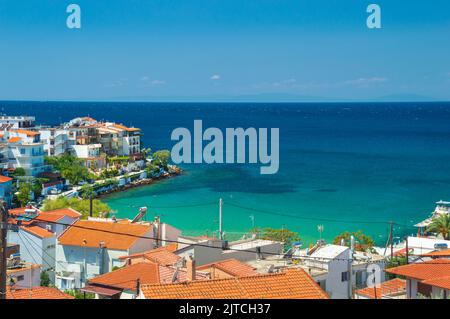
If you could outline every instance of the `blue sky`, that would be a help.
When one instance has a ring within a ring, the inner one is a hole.
[[[305,0],[90,0],[0,0],[0,99],[49,100],[219,100],[312,99],[341,100],[424,99],[450,100],[450,0],[421,1]],[[373,30],[366,28],[366,6],[371,3],[380,4],[382,11],[382,29]],[[66,7],[71,3],[80,4],[82,28],[78,30],[66,28]]]

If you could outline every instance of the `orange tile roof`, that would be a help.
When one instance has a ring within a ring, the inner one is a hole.
[[[136,131],[140,131],[140,129],[138,128],[130,128],[123,125],[117,124],[113,124],[112,126],[118,129],[119,129],[131,132]]]
[[[38,226],[29,225],[31,226],[29,226],[21,226],[20,228],[38,237],[43,238],[49,238],[53,236],[55,234],[45,229]]]
[[[28,130],[19,129],[15,131],[17,132],[17,133],[26,135],[26,136],[30,137],[38,135],[40,135],[40,133],[38,132],[36,132]]]
[[[428,257],[450,257],[450,249],[444,249],[446,250],[435,251],[425,254],[421,255],[423,256]]]
[[[15,216],[25,213],[25,210],[28,208],[22,207],[18,208],[10,209],[8,211],[9,215],[14,216]]]
[[[197,270],[205,270],[209,268],[214,267],[223,271],[233,276],[240,277],[256,275],[259,273],[253,267],[247,264],[243,263],[236,259],[232,258],[225,260],[211,263],[207,264],[197,267]]]
[[[6,299],[75,299],[74,297],[63,292],[55,288],[47,287],[41,287],[37,286],[32,288],[15,288],[7,287]]]
[[[145,298],[150,299],[277,299],[328,299],[327,295],[313,279],[303,269],[289,269],[281,273],[260,275],[245,277],[236,277],[224,279],[205,280],[172,284],[146,285],[142,285],[142,292]]]
[[[445,276],[447,277],[441,277],[439,278],[426,280],[422,281],[423,284],[427,284],[428,285],[437,287],[445,289],[450,290],[450,276]]]
[[[13,180],[11,179],[13,178],[10,178],[6,176],[0,175],[0,183],[5,183]]]
[[[375,299],[375,289],[377,298],[381,300],[382,296],[398,294],[406,292],[406,280],[396,278],[382,283],[381,282],[380,287],[375,288],[371,287],[367,287],[362,289],[357,290],[355,293],[369,298],[371,299]]]
[[[151,262],[142,262],[132,265],[123,267],[117,270],[101,275],[89,280],[88,284],[92,286],[100,286],[117,289],[126,290],[131,290],[135,291],[136,289],[137,280],[139,279],[141,284],[163,284],[172,283],[175,272],[177,272],[176,282],[185,282],[187,279],[187,274],[186,269],[176,269],[176,267],[166,266]],[[208,279],[206,274],[197,273],[197,278],[201,280]]]
[[[36,218],[35,221],[40,222],[56,222],[64,217],[64,215],[53,214],[49,214],[45,212],[41,212]]]
[[[415,279],[420,280],[426,280],[439,278],[443,277],[450,276],[450,260],[444,259],[437,259],[429,261],[405,265],[393,268],[386,269],[385,271],[393,274]]]
[[[90,285],[95,284],[99,284],[111,287],[130,290],[135,290],[137,281],[137,279],[140,279],[141,284],[146,283],[159,283],[159,266],[155,263],[139,263],[133,265],[127,266],[111,272],[101,275],[100,275],[88,281]]]
[[[143,258],[157,263],[163,265],[173,265],[182,258],[172,252],[175,251],[177,247],[177,243],[174,243],[144,252],[127,256],[122,256],[118,259],[126,259]]]
[[[99,247],[100,242],[104,242],[106,248],[118,250],[128,250],[139,238],[135,236],[143,236],[151,229],[151,225],[136,224],[126,223],[128,224],[84,220],[80,220],[76,222],[63,233],[60,236],[58,240],[61,245],[81,246],[92,247]]]
[[[66,216],[73,218],[78,218],[82,216],[82,214],[75,210],[71,208],[61,208],[63,209],[59,209],[48,211],[43,212],[43,213],[55,215]]]
[[[19,137],[13,137],[9,138],[8,142],[11,143],[15,143],[21,141],[21,138]]]
[[[34,269],[39,268],[41,268],[41,265],[29,263],[26,263],[19,268],[15,268],[7,269],[7,274],[10,274],[25,271]]]

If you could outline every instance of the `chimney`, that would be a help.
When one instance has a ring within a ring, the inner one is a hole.
[[[186,262],[187,274],[187,281],[190,282],[196,280],[196,270],[195,261],[192,256],[189,256]]]

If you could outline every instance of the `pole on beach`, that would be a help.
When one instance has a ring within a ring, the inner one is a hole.
[[[223,240],[222,218],[222,211],[223,201],[221,197],[219,200],[219,239],[222,240]]]

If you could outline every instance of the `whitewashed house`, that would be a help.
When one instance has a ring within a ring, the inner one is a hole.
[[[176,240],[181,232],[164,223],[157,223],[143,222],[133,223],[128,220],[119,220],[95,218],[87,220],[80,220],[62,234],[58,239],[56,250],[56,286],[60,289],[82,288],[89,279],[111,271],[116,267],[124,266],[124,261],[119,257],[147,251],[160,245],[165,245],[165,240]]]

